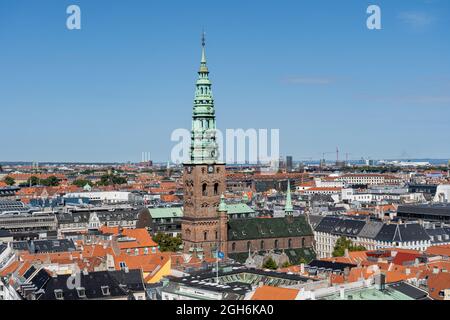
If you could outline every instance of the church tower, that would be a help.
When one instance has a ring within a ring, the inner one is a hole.
[[[218,209],[221,201],[221,196],[225,191],[225,164],[218,161],[218,146],[216,140],[216,128],[214,103],[205,50],[205,38],[203,33],[202,42],[202,51],[201,62],[196,85],[192,121],[190,160],[184,164],[183,182],[184,186],[184,211],[182,223],[183,252],[195,254],[200,257],[213,257],[218,249],[226,243],[226,227]]]

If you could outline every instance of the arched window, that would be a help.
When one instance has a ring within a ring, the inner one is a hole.
[[[202,186],[202,194],[203,196],[207,196],[207,185],[205,182]]]
[[[218,240],[218,233],[216,230],[215,235],[215,239]]]
[[[219,183],[215,183],[214,186],[214,195],[218,195]]]
[[[205,230],[203,234],[204,236],[204,240],[206,241],[208,237],[208,232],[206,231]]]
[[[248,252],[251,248],[251,243],[249,240],[247,243],[247,250]]]
[[[302,238],[302,248],[305,247],[305,238]]]
[[[263,239],[260,243],[260,249],[263,250],[264,250],[265,246],[264,240]]]
[[[233,252],[236,250],[236,244],[234,241],[232,244],[232,248],[231,248]]]
[[[279,241],[277,240],[275,240],[274,243],[274,248],[277,249],[278,249],[279,245]]]
[[[292,239],[289,239],[288,242],[288,248],[292,248]]]

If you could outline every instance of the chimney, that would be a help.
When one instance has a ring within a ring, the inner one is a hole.
[[[341,286],[343,287],[340,287],[339,294],[340,292],[340,298],[341,300],[345,300],[345,287]]]
[[[344,256],[347,258],[349,258],[349,251],[350,250],[346,249],[345,250]]]
[[[305,265],[303,262],[300,266],[300,273],[303,274],[305,273]]]

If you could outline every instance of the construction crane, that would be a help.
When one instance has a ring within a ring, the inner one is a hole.
[[[326,156],[328,154],[332,154],[335,152],[322,152],[322,157],[320,163],[320,165],[321,167],[325,165],[326,163],[325,155]]]

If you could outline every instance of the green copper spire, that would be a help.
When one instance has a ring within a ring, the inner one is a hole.
[[[220,203],[218,209],[219,212],[226,212],[228,211],[227,208],[225,201],[225,198],[223,194],[222,193]]]
[[[216,128],[214,102],[209,75],[209,71],[207,66],[207,62],[205,48],[205,35],[203,32],[202,39],[202,54],[200,68],[198,74],[198,79],[196,85],[196,89],[194,101],[191,140],[191,163],[216,163],[218,155],[218,147],[216,141]]]
[[[290,180],[288,180],[287,194],[286,196],[285,213],[287,215],[292,215],[293,211],[293,208],[291,200],[291,195]]]

